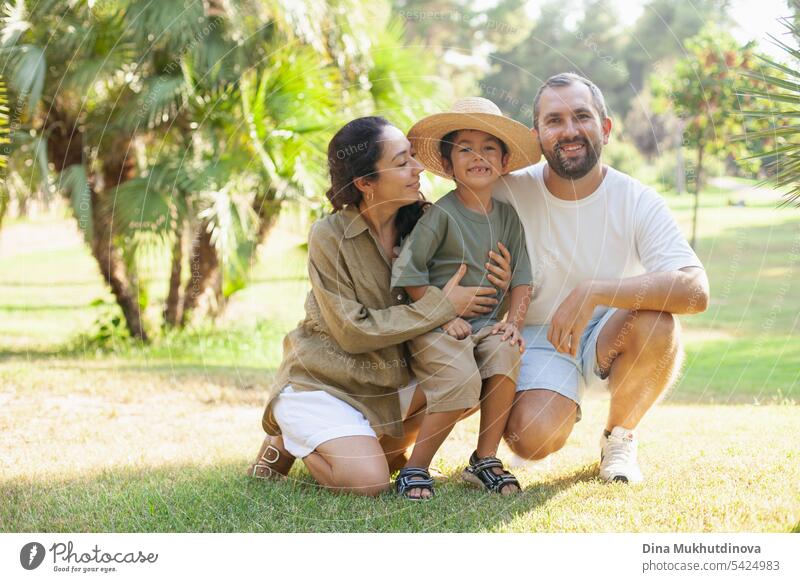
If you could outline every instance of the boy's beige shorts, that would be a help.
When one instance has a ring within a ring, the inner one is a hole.
[[[427,398],[427,412],[442,412],[473,408],[480,400],[482,381],[496,375],[504,375],[516,382],[519,372],[521,357],[519,345],[512,345],[507,341],[501,341],[502,334],[491,335],[492,325],[488,325],[464,339],[459,340],[441,331],[428,332],[409,341],[412,369]]]

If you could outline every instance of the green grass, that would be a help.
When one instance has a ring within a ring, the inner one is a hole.
[[[718,187],[702,194],[698,251],[707,268],[712,286],[712,302],[705,314],[682,319],[687,356],[680,382],[642,424],[641,462],[649,480],[641,487],[605,486],[596,479],[597,437],[608,402],[590,399],[566,447],[543,464],[516,469],[526,492],[513,500],[488,496],[463,486],[457,474],[474,446],[475,417],[459,425],[434,462],[444,474],[432,503],[411,505],[389,495],[373,501],[319,491],[300,462],[286,483],[254,483],[241,475],[261,441],[260,419],[264,389],[280,360],[282,336],[299,321],[307,288],[302,219],[288,215],[256,266],[253,284],[233,297],[222,322],[179,333],[158,333],[152,345],[143,347],[120,340],[109,350],[96,350],[85,338],[114,305],[69,218],[9,221],[0,233],[0,465],[0,531],[791,531],[800,522],[800,502],[794,485],[800,480],[800,459],[792,438],[800,428],[796,407],[800,377],[800,210],[775,208],[776,194],[763,190],[728,191]],[[144,274],[156,298],[166,292],[167,273],[163,261],[151,260]],[[689,230],[691,197],[667,197],[683,228]],[[746,199],[746,208],[727,206],[731,197]],[[158,323],[158,300],[147,319]]]

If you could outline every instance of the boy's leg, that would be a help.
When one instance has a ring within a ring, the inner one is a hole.
[[[496,456],[498,447],[505,430],[507,421],[514,401],[516,384],[514,380],[505,375],[497,374],[484,381],[481,402],[480,432],[476,451],[479,457]]]
[[[419,429],[414,447],[406,466],[427,469],[439,448],[465,411],[476,404],[480,398],[481,380],[473,353],[473,343],[469,337],[459,341],[446,333],[432,332],[420,336],[410,341],[412,368],[427,399],[427,410]],[[430,492],[412,489],[408,492],[410,497],[429,496]]]
[[[391,474],[404,467],[408,461],[407,452],[416,440],[420,427],[425,415],[426,398],[421,388],[417,385],[403,423],[404,434],[400,437],[393,437],[386,435],[382,435],[379,440],[386,456]]]
[[[475,352],[481,375],[484,379],[481,397],[481,406],[480,429],[476,453],[478,457],[496,456],[498,447],[506,428],[507,423],[515,398],[516,384],[521,358],[518,345],[512,345],[507,341],[502,341],[502,335],[492,335],[488,326],[473,336],[476,343]],[[517,492],[518,488],[513,485],[507,485],[500,491],[503,495]],[[495,474],[502,474],[502,469],[494,468]]]

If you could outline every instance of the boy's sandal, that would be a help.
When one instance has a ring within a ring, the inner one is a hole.
[[[256,479],[270,480],[277,479],[285,479],[287,474],[293,463],[293,458],[290,463],[288,459],[283,459],[280,450],[271,444],[269,435],[262,445],[255,463],[251,465],[248,470],[248,475]],[[288,461],[288,467],[286,466]]]
[[[427,470],[421,468],[411,467],[406,467],[400,470],[395,482],[395,487],[398,494],[410,500],[417,501],[424,501],[433,498],[434,494],[434,482]],[[408,491],[415,488],[430,491],[430,497],[413,497],[408,495]]]
[[[518,481],[514,475],[504,469],[502,462],[496,457],[485,457],[481,458],[477,457],[477,453],[474,451],[469,460],[469,464],[462,473],[462,477],[465,481],[478,486],[482,486],[491,492],[496,493],[501,493],[503,488],[508,485],[512,485],[517,487],[517,492],[521,492],[521,487]],[[496,474],[493,469],[498,468],[502,470],[501,474]]]

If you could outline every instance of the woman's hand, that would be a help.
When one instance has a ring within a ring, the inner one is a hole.
[[[487,276],[490,282],[503,291],[508,291],[512,278],[511,259],[511,255],[507,248],[500,242],[498,242],[499,254],[493,251],[489,251],[489,258],[494,262],[487,262],[485,265],[488,271]]]
[[[492,312],[499,301],[491,295],[497,295],[497,290],[492,287],[463,287],[458,284],[466,273],[466,265],[462,264],[457,271],[443,288],[442,291],[453,306],[458,315],[465,318],[470,318]]]

